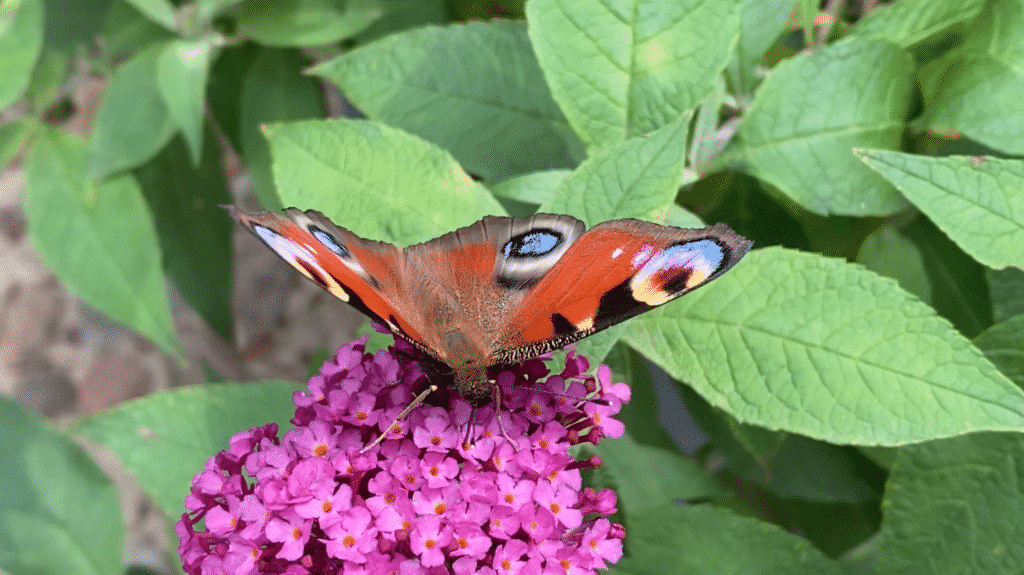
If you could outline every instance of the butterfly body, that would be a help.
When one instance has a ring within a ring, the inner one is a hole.
[[[493,399],[497,386],[487,378],[488,367],[515,363],[561,347],[662,304],[711,281],[732,267],[750,249],[750,243],[723,224],[701,229],[683,229],[635,220],[618,220],[598,224],[588,231],[580,220],[565,215],[539,214],[526,218],[491,217],[424,243],[401,249],[387,243],[364,239],[338,226],[318,212],[290,208],[283,214],[268,212],[251,214],[229,207],[230,214],[304,275],[411,343],[437,365],[449,371],[455,388],[469,401],[478,405]]]

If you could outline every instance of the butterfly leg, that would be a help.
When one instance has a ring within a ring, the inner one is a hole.
[[[438,387],[435,385],[431,385],[418,395],[385,429],[374,441],[363,448],[360,452],[360,454],[364,453],[375,446],[381,443],[391,431],[394,426],[402,420],[415,408],[421,404],[430,393],[437,391]]]
[[[495,384],[494,387],[493,401],[495,405],[495,415],[501,435],[512,445],[514,449],[518,449],[518,445],[514,440],[510,438],[505,429],[503,424],[501,408],[501,390],[499,385]]]

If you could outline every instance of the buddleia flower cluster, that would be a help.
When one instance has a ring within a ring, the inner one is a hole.
[[[582,487],[581,469],[600,466],[597,456],[578,461],[569,454],[570,446],[622,435],[624,426],[613,417],[631,394],[625,383],[612,384],[610,369],[601,365],[595,376],[587,375],[588,360],[570,352],[561,373],[552,373],[543,359],[530,360],[495,374],[504,399],[497,412],[494,405],[475,408],[455,393],[433,392],[401,421],[395,419],[425,385],[425,376],[412,348],[402,341],[374,355],[365,352],[366,338],[344,345],[295,398],[294,428],[282,434],[274,423],[234,435],[229,448],[210,459],[202,472],[195,476],[181,521],[176,526],[184,569],[188,574],[307,574],[386,575],[442,574],[521,575],[595,573],[621,558],[624,528],[606,518],[617,510],[615,493]],[[384,441],[371,445],[385,431]]]

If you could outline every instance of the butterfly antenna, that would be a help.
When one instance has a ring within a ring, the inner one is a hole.
[[[422,392],[400,413],[396,417],[374,441],[363,448],[360,452],[360,454],[364,453],[382,442],[397,424],[402,420],[415,408],[421,404],[430,393],[437,391],[438,387],[435,385],[431,385]]]

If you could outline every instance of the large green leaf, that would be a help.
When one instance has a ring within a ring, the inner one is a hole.
[[[865,476],[864,469],[865,460],[857,455],[853,448],[835,445],[788,433],[771,462],[771,471],[768,487],[772,492],[781,497],[828,503],[857,503],[875,501],[881,496],[880,490],[876,490]]]
[[[1002,270],[989,270],[988,277],[993,320],[998,322],[1024,313],[1024,270],[1009,267]]]
[[[558,0],[531,0],[526,7],[530,38],[553,95],[581,140],[590,148],[605,148],[661,127],[695,108],[713,88],[718,77],[729,61],[738,33],[740,3],[734,0],[684,0],[673,2],[658,0],[581,0],[570,2]]]
[[[114,0],[92,0],[85,2],[78,0],[44,0],[46,16],[45,46],[71,53],[78,46],[94,42],[95,36],[101,32],[105,18]]]
[[[7,165],[29,140],[40,126],[35,120],[27,118],[18,118],[0,125],[0,170],[3,170]]]
[[[169,0],[124,0],[153,22],[170,31],[176,31],[176,23],[175,8]]]
[[[504,214],[503,208],[485,187],[472,181],[448,153],[410,134],[376,123],[351,120],[297,122],[266,127],[273,158],[274,176],[284,205],[319,210],[339,224],[364,237],[406,245],[432,239],[461,226],[468,225],[489,214]]]
[[[284,427],[295,412],[291,399],[297,384],[281,382],[251,382],[244,384],[213,384],[180,388],[123,404],[110,411],[87,418],[78,424],[73,431],[87,436],[107,447],[130,472],[143,488],[169,517],[180,517],[192,477],[203,470],[207,460],[219,451],[228,449],[230,438],[237,433],[272,422]]]
[[[0,569],[13,574],[34,574],[105,575],[122,572],[125,529],[121,516],[120,496],[116,487],[81,448],[64,435],[53,430],[41,418],[4,397],[0,397],[0,421],[4,421],[4,433],[0,434],[0,472],[3,476],[3,487],[0,491]]]
[[[541,205],[538,211],[543,212],[569,214],[582,220],[589,226],[611,219],[648,217],[672,204],[681,182],[685,163],[685,150],[689,117],[688,113],[684,118],[670,123],[647,137],[634,138],[597,153],[586,160],[554,190],[550,198]]]
[[[26,189],[26,217],[31,235],[40,253],[59,278],[87,303],[113,318],[129,325],[154,341],[169,353],[180,355],[161,271],[161,257],[154,223],[135,179],[129,173],[95,184],[86,177],[87,150],[85,142],[74,136],[51,130],[42,133],[37,139],[28,161]]]
[[[851,34],[867,38],[881,38],[905,47],[910,47],[950,28],[955,25],[975,18],[981,11],[985,4],[985,0],[901,0],[873,10],[856,22]]]
[[[923,258],[925,270],[928,276],[931,298],[929,302],[940,315],[950,320],[961,333],[968,337],[974,337],[992,323],[992,307],[987,282],[988,270],[965,253],[923,215],[919,215],[901,231],[914,243]]]
[[[352,36],[366,28],[386,12],[380,0],[275,0],[271,3],[264,0],[246,0],[239,5],[238,22],[241,32],[247,37],[263,45],[281,47],[310,47],[330,44]]]
[[[710,401],[743,422],[790,431],[837,444],[897,445],[982,430],[1018,430],[1024,426],[1024,394],[931,308],[897,287],[896,282],[839,260],[777,248],[752,251],[737,267],[705,289],[633,319],[626,341],[678,379],[689,384]]]
[[[857,261],[878,274],[896,279],[903,289],[917,296],[926,303],[931,303],[931,288],[923,256],[920,250],[914,243],[890,226],[884,226],[866,237],[858,253]]]
[[[96,178],[102,179],[116,172],[135,167],[147,161],[166,145],[176,132],[176,125],[160,92],[157,70],[159,60],[165,44],[160,43],[153,46],[124,63],[112,76],[96,114],[91,142],[90,172]]]
[[[33,69],[42,49],[44,36],[44,11],[43,0],[14,0],[0,3],[0,79],[0,109],[4,108],[21,95],[29,83]]]
[[[680,501],[710,498],[723,495],[728,492],[692,459],[686,458],[673,451],[635,442],[628,433],[617,439],[604,439],[596,449],[601,458],[602,465],[595,474],[595,480],[600,487],[609,487],[615,490],[620,508],[627,516],[642,513],[645,509]]]
[[[741,94],[748,94],[752,92],[756,81],[755,70],[766,52],[779,37],[793,12],[796,0],[743,0],[742,4],[739,27],[739,38],[736,52],[729,67],[729,74],[737,91]]]
[[[942,575],[953,573],[983,573],[993,575],[1018,573],[1024,561],[1024,530],[1020,518],[1024,512],[1024,491],[1020,480],[1024,463],[1024,436],[1019,433],[981,433],[901,448],[889,479],[883,506],[885,511],[877,560],[878,572],[887,574]]]
[[[159,57],[157,65],[157,78],[160,91],[172,119],[184,137],[191,153],[193,164],[198,166],[202,153],[202,140],[205,111],[205,96],[207,80],[214,49],[209,40],[178,40],[168,43]]]
[[[984,265],[1000,269],[1009,266],[1024,268],[1024,161],[979,157],[931,157],[880,150],[864,150],[857,153],[869,166],[891,182],[962,249]]]
[[[203,160],[197,169],[190,160],[187,147],[181,138],[177,138],[150,162],[135,172],[149,205],[155,216],[165,270],[180,292],[213,329],[229,342],[235,341],[231,302],[233,274],[232,239],[233,223],[219,205],[230,203],[231,199],[221,167],[223,153],[215,138],[207,137]]]
[[[925,111],[914,123],[914,127],[938,130],[955,130],[982,144],[1012,155],[1024,155],[1024,141],[1019,136],[1024,130],[1024,100],[1019,96],[1024,89],[1024,4],[1014,0],[999,0],[986,3],[983,13],[966,28],[963,44],[942,58],[932,62],[921,71],[921,84],[925,100]]]
[[[1020,386],[1024,387],[1024,313],[997,324],[984,331],[975,338],[974,342],[996,366],[1005,375]]]
[[[914,63],[908,52],[885,41],[849,39],[812,52],[806,52],[778,65],[760,87],[737,133],[737,141],[722,160],[773,185],[805,209],[821,215],[836,214],[861,216],[890,214],[905,206],[905,202],[887,181],[861,165],[851,150],[858,147],[899,148],[910,95]]]
[[[322,118],[325,114],[322,91],[316,80],[302,74],[302,67],[306,64],[299,51],[264,48],[259,53],[246,73],[242,89],[239,119],[239,133],[241,141],[241,150],[252,179],[254,191],[266,209],[278,209],[283,207],[275,189],[271,167],[270,149],[261,131],[261,125],[278,122],[314,118]]]
[[[630,556],[619,563],[618,567],[628,573],[659,574],[837,575],[844,573],[839,565],[814,548],[803,538],[783,531],[776,526],[747,517],[738,516],[726,510],[706,505],[685,506],[677,505],[662,505],[627,517],[627,544]]]
[[[338,85],[359,109],[371,118],[413,133],[448,150],[467,170],[489,181],[538,170],[573,167],[582,155],[582,147],[549,92],[528,39],[524,22],[492,21],[442,27],[427,27],[392,35],[318,66],[313,71]]]

